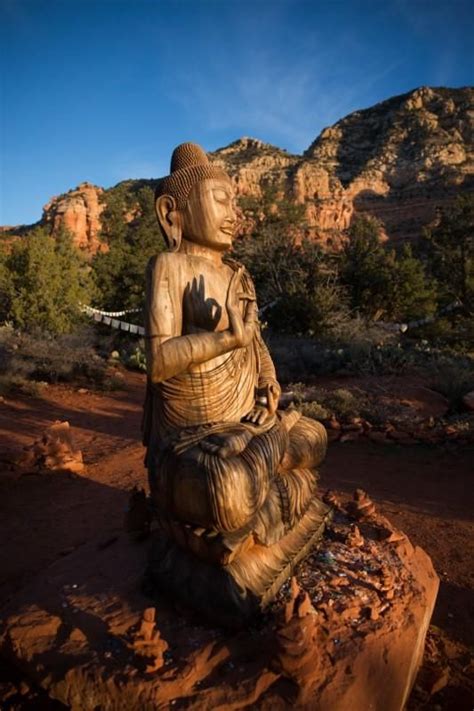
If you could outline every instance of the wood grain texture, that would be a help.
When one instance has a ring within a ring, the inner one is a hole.
[[[225,255],[231,246],[236,223],[233,187],[227,175],[211,164],[203,150],[194,144],[181,144],[173,153],[170,176],[162,180],[156,189],[156,214],[168,251],[151,260],[147,270],[146,330],[148,387],[144,411],[144,441],[154,515],[161,529],[150,564],[151,578],[180,597],[188,600],[207,613],[215,607],[207,601],[218,595],[221,612],[215,612],[218,618],[241,616],[267,603],[321,530],[328,511],[315,497],[318,467],[325,455],[328,440],[324,426],[295,412],[277,412],[280,389],[272,359],[260,333],[255,289],[251,276],[242,265]]]
[[[305,514],[290,532],[270,547],[256,544],[243,551],[227,565],[216,565],[200,560],[185,546],[181,546],[162,531],[156,532],[151,547],[147,578],[151,590],[156,590],[191,607],[215,623],[231,627],[240,627],[251,616],[264,609],[274,598],[281,586],[301,559],[315,547],[323,534],[325,526],[332,516],[332,511],[318,499],[314,499]]]

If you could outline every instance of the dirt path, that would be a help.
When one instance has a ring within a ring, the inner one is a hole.
[[[43,399],[21,398],[0,402],[0,541],[0,602],[8,599],[29,579],[60,556],[67,555],[98,532],[104,535],[104,546],[115,530],[120,530],[129,490],[136,484],[144,486],[146,481],[140,437],[141,408],[144,391],[144,376],[127,373],[127,390],[103,394],[53,386],[47,387]],[[422,546],[432,558],[442,582],[433,622],[444,631],[453,644],[474,644],[474,522],[473,451],[466,448],[386,445],[358,442],[332,445],[322,473],[322,485],[349,493],[358,487],[366,489],[382,511],[406,532],[414,544]],[[10,456],[43,432],[55,420],[68,420],[87,466],[84,475],[32,475],[15,478],[6,463]]]

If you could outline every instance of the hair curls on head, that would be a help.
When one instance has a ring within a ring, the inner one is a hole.
[[[159,181],[155,191],[155,200],[163,195],[169,195],[175,198],[177,209],[184,209],[190,193],[194,185],[206,179],[222,179],[229,180],[227,173],[221,168],[209,162],[208,156],[199,145],[192,143],[183,143],[176,147],[172,155],[170,169],[170,175],[163,178]]]

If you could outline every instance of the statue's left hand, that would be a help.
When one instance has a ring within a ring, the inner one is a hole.
[[[251,422],[258,425],[264,424],[267,420],[273,416],[277,409],[281,390],[280,385],[276,382],[268,382],[265,387],[260,389],[254,407],[243,419],[243,421]]]
[[[268,410],[267,406],[263,405],[255,405],[254,407],[243,419],[244,422],[251,422],[258,425],[262,425],[273,415]]]

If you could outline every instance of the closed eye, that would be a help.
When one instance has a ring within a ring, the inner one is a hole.
[[[220,203],[228,203],[231,199],[231,197],[226,191],[222,190],[213,190],[213,195],[216,201]]]

